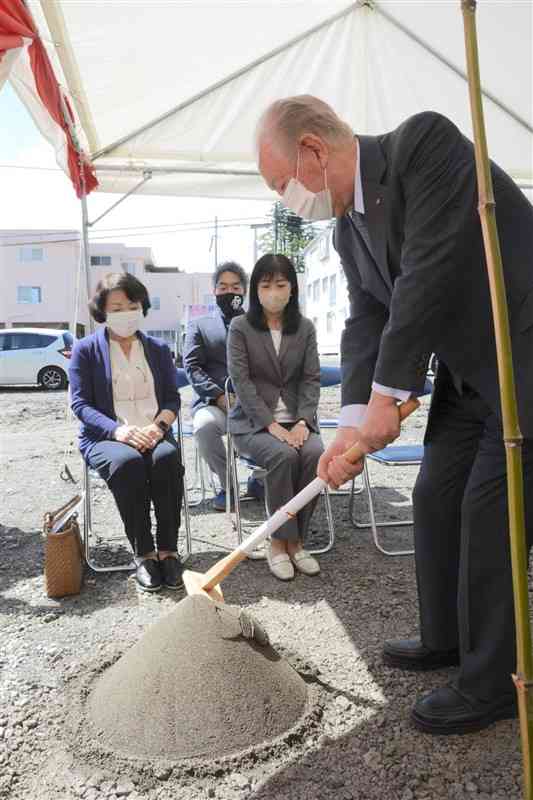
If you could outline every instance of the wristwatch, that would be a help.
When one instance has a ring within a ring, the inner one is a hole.
[[[296,424],[303,425],[307,427],[307,422],[303,419],[299,419]]]
[[[165,434],[167,433],[170,427],[170,425],[166,422],[164,420],[160,419],[160,420],[155,421],[155,423],[160,430]]]

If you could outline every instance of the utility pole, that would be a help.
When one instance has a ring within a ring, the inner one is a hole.
[[[268,223],[264,223],[254,224],[250,226],[254,232],[253,251],[253,264],[257,263],[258,257],[258,238],[257,233],[258,229],[270,228],[271,223],[267,222]]]

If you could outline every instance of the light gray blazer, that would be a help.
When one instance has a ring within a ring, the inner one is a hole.
[[[314,324],[303,316],[296,334],[282,335],[279,357],[275,351],[270,331],[260,331],[253,327],[244,315],[233,319],[228,334],[228,367],[236,397],[236,402],[229,415],[229,425],[232,433],[240,434],[257,432],[269,426],[274,420],[274,411],[278,403],[280,396],[295,420],[304,419],[312,430],[318,431],[317,411],[320,393],[320,369]]]

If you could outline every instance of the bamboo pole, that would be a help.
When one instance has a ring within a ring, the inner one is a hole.
[[[506,454],[510,542],[517,642],[517,660],[516,675],[512,675],[517,690],[523,762],[525,800],[533,800],[533,708],[531,690],[533,683],[533,665],[528,600],[527,552],[525,526],[522,463],[522,436],[519,428],[507,305],[501,255],[496,224],[495,206],[482,105],[476,25],[476,0],[461,0],[463,17],[470,102],[473,125],[480,214],[491,296],[495,333],[505,449]]]

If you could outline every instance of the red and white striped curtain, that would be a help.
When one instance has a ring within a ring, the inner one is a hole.
[[[87,157],[75,147],[73,136],[74,118],[68,99],[59,86],[45,48],[29,12],[22,0],[0,0],[0,91],[5,81],[10,77],[16,92],[24,103],[40,131],[50,142],[55,149],[57,162],[70,177],[78,197],[89,194],[98,184],[93,167]],[[9,125],[9,120],[2,120],[2,125]]]

